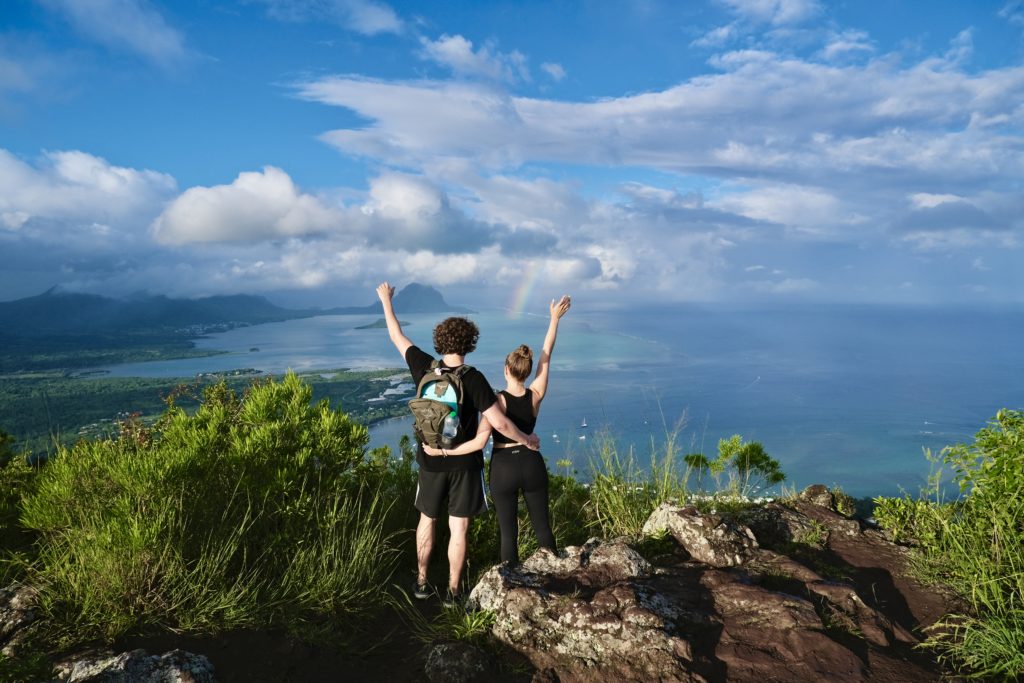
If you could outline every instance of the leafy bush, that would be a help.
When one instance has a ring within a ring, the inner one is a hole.
[[[944,449],[939,459],[951,469],[961,494],[959,501],[942,502],[938,485],[942,472],[935,473],[935,500],[916,500],[909,498],[876,498],[875,518],[900,541],[912,541],[918,545],[918,568],[926,575],[949,584],[967,600],[972,610],[969,614],[950,614],[934,625],[926,645],[938,649],[944,659],[968,676],[1016,680],[1024,674],[1024,412],[1003,410],[976,435],[973,444],[960,444]]]
[[[963,497],[949,515],[950,506],[931,508],[942,530],[932,539],[922,541],[922,550],[936,571],[971,602],[974,614],[951,616],[938,624],[927,643],[941,649],[951,661],[963,664],[973,675],[1000,677],[1010,681],[1024,674],[1024,509],[1024,412],[1002,409],[990,423],[977,433],[973,444],[952,446],[943,451],[942,459],[953,471]]]
[[[932,546],[939,542],[944,526],[954,512],[954,506],[949,504],[944,505],[925,499],[917,499],[906,496],[901,498],[893,497],[878,497],[872,500],[875,504],[874,517],[880,526],[890,532],[894,541],[898,543],[912,543],[918,545]]]
[[[173,404],[153,428],[128,419],[116,438],[77,444],[60,452],[38,475],[36,489],[24,499],[23,523],[40,534],[38,567],[33,582],[40,588],[43,607],[78,638],[100,637],[111,639],[133,628],[156,627],[212,632],[225,628],[277,624],[300,630],[311,620],[356,612],[378,602],[398,559],[388,522],[394,483],[389,466],[363,462],[369,432],[323,402],[311,404],[311,388],[290,373],[280,382],[264,381],[240,397],[223,384],[207,387],[198,410],[191,416]]]

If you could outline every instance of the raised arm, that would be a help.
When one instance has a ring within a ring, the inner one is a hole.
[[[383,282],[375,289],[381,301],[390,339],[404,360],[407,351],[414,343],[404,335],[400,324],[393,310],[392,300],[395,290],[388,282]]]
[[[551,356],[556,342],[559,321],[568,311],[571,305],[571,298],[565,294],[558,301],[552,300],[549,306],[550,316],[550,321],[541,352],[537,365],[535,379],[531,382],[530,387],[534,395],[535,409],[545,395],[548,383]]]
[[[486,418],[480,419],[477,432],[474,438],[469,441],[463,443],[452,449],[433,448],[423,443],[423,449],[426,454],[432,456],[466,455],[483,449],[491,435],[492,430],[492,426]]]
[[[490,422],[494,429],[500,432],[514,442],[525,444],[530,450],[539,450],[540,446],[539,438],[535,434],[527,435],[517,428],[513,422],[508,418],[497,401],[489,408],[483,412],[483,416]]]

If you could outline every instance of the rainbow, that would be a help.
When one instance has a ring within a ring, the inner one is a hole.
[[[508,319],[518,319],[524,311],[539,277],[541,269],[538,263],[534,261],[529,263],[524,272],[518,287],[513,293],[512,301],[510,303],[508,315]]]

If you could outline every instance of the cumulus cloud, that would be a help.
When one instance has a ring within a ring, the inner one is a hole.
[[[191,56],[182,33],[168,23],[159,11],[146,0],[37,0],[45,7],[64,18],[84,37],[111,48],[135,53],[163,67],[169,67],[185,63]]]
[[[80,151],[49,152],[33,162],[27,162],[0,148],[0,213],[5,227],[39,234],[53,240],[63,240],[87,233],[103,233],[102,225],[124,234],[137,232],[139,223],[147,222],[176,191],[176,183],[171,176],[159,172],[115,166],[103,159]]]
[[[474,51],[473,42],[460,35],[444,35],[434,41],[421,37],[421,57],[447,67],[457,76],[476,77],[503,82],[530,81],[530,76],[526,56],[515,50],[508,53],[502,53],[492,44],[486,43]]]
[[[325,20],[364,35],[375,35],[383,33],[400,33],[403,28],[403,23],[393,9],[387,4],[370,0],[253,0],[266,6],[268,15],[279,20],[298,22]]]
[[[190,188],[174,200],[152,224],[152,233],[158,241],[167,244],[246,241],[291,237],[321,233],[340,228],[343,221],[340,212],[311,195],[302,193],[283,170],[269,166],[261,172],[243,172],[229,185]]]
[[[372,244],[385,247],[412,251],[429,250],[434,253],[474,252],[493,242],[492,228],[453,206],[448,196],[435,185],[423,177],[391,172],[380,175],[371,181],[368,200],[359,208],[368,227],[367,234]]]

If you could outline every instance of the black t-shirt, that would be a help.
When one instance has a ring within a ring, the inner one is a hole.
[[[479,414],[492,406],[496,399],[494,392],[484,375],[473,367],[462,376],[463,400],[460,410],[460,436],[454,445],[473,439],[476,435],[479,423]],[[426,455],[418,443],[417,454],[417,461],[423,469],[433,471],[470,470],[481,470],[484,465],[482,450],[459,456],[435,457]],[[420,380],[429,370],[434,358],[414,345],[407,350],[405,358],[414,382],[418,386]]]

